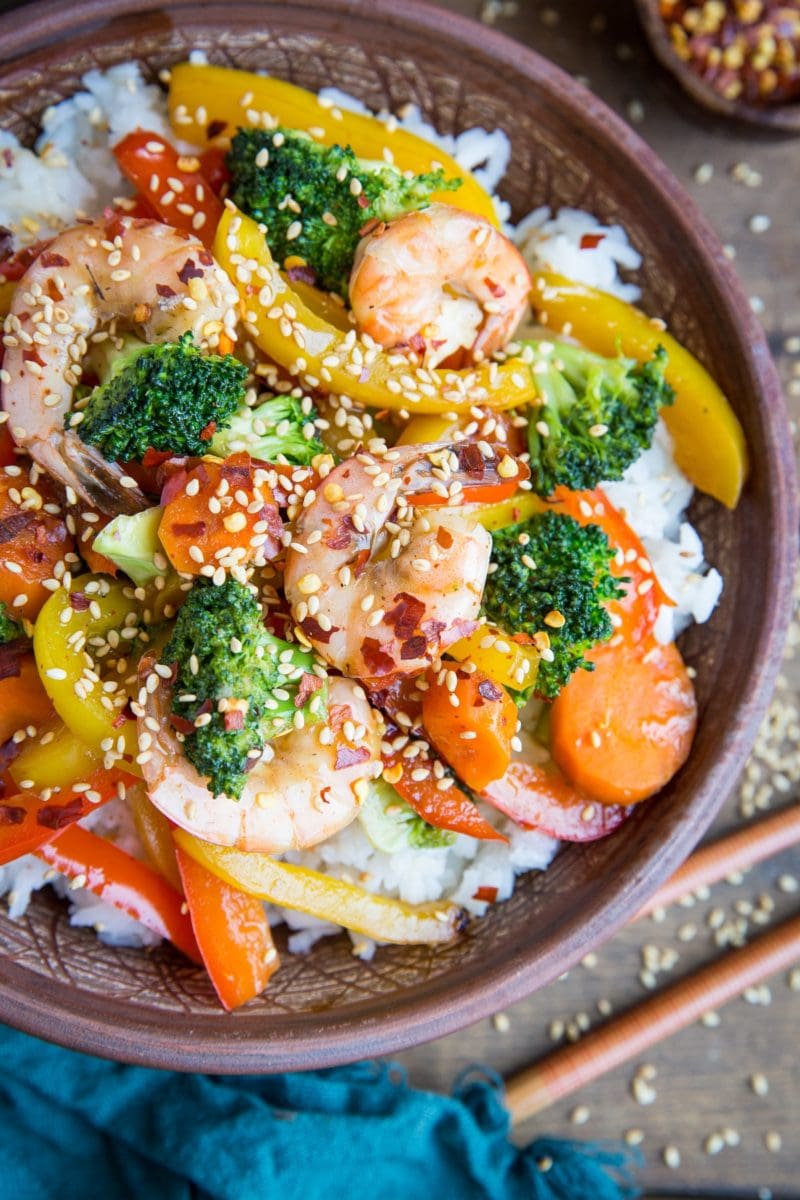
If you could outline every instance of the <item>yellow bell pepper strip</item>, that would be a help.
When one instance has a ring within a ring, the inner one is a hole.
[[[230,886],[182,850],[176,847],[175,853],[192,925],[202,956],[203,962],[220,1001],[228,1012],[261,994],[280,963],[264,907],[260,900]]]
[[[444,943],[452,941],[465,927],[465,913],[455,905],[443,902],[413,906],[402,901],[371,893],[362,888],[309,869],[274,860],[266,855],[241,851],[204,842],[179,828],[174,835],[177,845],[193,858],[230,885],[258,898],[332,922],[380,941],[394,943]]]
[[[138,753],[136,721],[124,715],[124,707],[114,703],[114,695],[85,672],[97,673],[89,639],[102,638],[125,627],[126,618],[132,618],[139,610],[131,585],[109,581],[107,577],[86,575],[73,581],[69,592],[62,588],[52,594],[41,610],[34,628],[34,650],[40,676],[58,714],[72,732],[88,745],[105,751],[114,749],[134,759]],[[140,775],[139,766],[129,765],[130,770]]]
[[[38,795],[27,791],[0,801],[0,865],[4,865],[25,854],[36,852],[44,845],[58,838],[69,826],[119,794],[124,794],[125,781],[131,778],[123,772],[100,770],[89,776],[79,788],[73,788],[44,803]]]
[[[74,880],[81,879],[80,885],[140,922],[155,933],[169,940],[190,959],[198,964],[202,961],[183,897],[154,870],[125,852],[111,842],[78,825],[70,825],[53,842],[43,845],[36,855],[58,872]]]
[[[56,719],[37,730],[36,738],[23,741],[21,751],[9,766],[9,771],[18,787],[22,781],[28,781],[34,792],[41,793],[47,789],[64,788],[87,778],[93,772],[102,766],[104,754],[99,748],[88,746],[62,722]]]
[[[494,682],[513,690],[524,690],[535,684],[540,656],[534,645],[514,642],[509,635],[494,626],[487,624],[480,627],[448,648],[447,655],[458,661],[470,660]]]
[[[444,443],[452,442],[452,433],[457,427],[457,422],[444,416],[434,415],[419,415],[411,418],[406,424],[397,440],[396,445],[406,445]]]
[[[552,331],[566,331],[590,350],[608,357],[620,353],[645,362],[661,344],[669,356],[664,376],[676,392],[674,404],[663,409],[661,414],[672,436],[677,463],[695,486],[731,508],[736,507],[748,470],[748,455],[743,429],[722,391],[698,360],[658,324],[636,308],[611,295],[551,273],[536,274],[531,299],[535,311]]]
[[[407,410],[424,414],[468,411],[476,405],[500,410],[528,404],[536,395],[535,381],[528,365],[514,357],[501,364],[488,362],[466,370],[429,370],[421,380],[405,360],[359,340],[353,329],[346,335],[313,312],[277,269],[258,224],[234,208],[226,206],[214,243],[214,256],[238,288],[247,330],[267,356],[310,387],[348,396],[355,402],[378,409]]]
[[[223,67],[182,63],[172,68],[168,97],[170,120],[176,136],[201,146],[217,138],[231,139],[238,128],[282,126],[306,132],[321,144],[349,146],[360,159],[391,163],[400,170],[424,173],[441,167],[449,178],[461,178],[462,184],[458,191],[432,194],[431,200],[452,204],[455,196],[456,207],[480,214],[495,225],[499,224],[492,199],[479,183],[446,152],[426,140],[400,127],[393,118],[385,121],[370,115],[341,110],[319,99],[315,94],[283,80]]]
[[[152,804],[143,786],[128,788],[127,801],[135,826],[151,864],[176,890],[181,891],[183,886],[176,859],[176,854],[172,834],[172,826],[167,818]]]

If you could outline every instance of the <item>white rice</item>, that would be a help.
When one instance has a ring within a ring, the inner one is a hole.
[[[24,245],[55,232],[83,217],[98,215],[115,197],[130,194],[110,151],[116,141],[139,125],[171,137],[165,97],[160,88],[144,83],[137,63],[129,63],[83,76],[84,90],[45,112],[35,152],[21,147],[13,135],[0,131],[0,224],[12,231],[16,245]],[[479,888],[496,888],[498,902],[511,896],[516,875],[549,866],[559,842],[536,831],[524,831],[493,812],[492,817],[510,842],[480,842],[460,835],[451,847],[406,850],[389,855],[374,848],[358,821],[311,851],[289,856],[291,860],[412,903],[451,899],[478,917],[485,913],[488,902],[475,899]],[[684,516],[694,490],[675,464],[667,431],[660,422],[653,445],[628,471],[621,482],[603,485],[610,499],[642,539],[659,580],[676,607],[662,608],[655,633],[666,643],[694,621],[707,621],[723,588],[719,572],[705,568],[700,537]],[[619,270],[636,271],[642,262],[621,226],[603,226],[591,214],[572,209],[537,208],[512,233],[532,269],[548,269],[630,300],[639,299],[639,287],[620,278]],[[33,892],[48,884],[69,900],[71,924],[92,926],[103,940],[119,945],[151,946],[160,939],[146,928],[84,889],[72,887],[33,855],[0,868],[0,897],[5,894],[12,919],[23,916]],[[456,137],[440,134],[426,123],[417,107],[409,104],[399,116],[400,124],[445,149],[492,194],[502,180],[510,158],[510,141],[502,130],[469,129]],[[145,856],[126,806],[114,800],[82,822],[138,857]],[[306,953],[319,938],[340,932],[337,927],[289,910],[271,910],[270,920],[288,925],[290,951]],[[320,93],[342,108],[367,111],[359,101],[334,88]],[[370,958],[375,945],[359,935],[351,935],[356,953]],[[495,196],[498,215],[507,222],[509,205]]]

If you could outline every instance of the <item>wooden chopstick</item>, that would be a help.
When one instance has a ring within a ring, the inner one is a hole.
[[[719,1007],[769,975],[790,966],[800,958],[800,914],[751,942],[667,987],[582,1037],[579,1042],[560,1048],[533,1065],[512,1076],[506,1083],[506,1103],[515,1125],[646,1050],[700,1018],[707,1011]],[[671,903],[702,886],[708,886],[800,842],[800,805],[795,804],[697,850],[637,914],[637,919]]]
[[[740,829],[696,850],[677,871],[653,896],[639,912],[636,919],[651,914],[655,909],[667,907],[689,893],[718,882],[734,872],[743,870],[800,842],[800,804],[793,804],[785,809]]]
[[[719,1007],[771,974],[789,967],[800,959],[800,919],[800,915],[787,920],[743,947],[728,952],[716,962],[701,968],[585,1035],[579,1042],[562,1047],[530,1067],[513,1076],[506,1084],[506,1101],[513,1123],[517,1124],[641,1053],[700,1018],[705,1012]]]

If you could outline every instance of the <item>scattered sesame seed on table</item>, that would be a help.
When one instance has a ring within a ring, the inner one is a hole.
[[[793,970],[773,978],[649,1052],[649,1061],[625,1065],[519,1128],[520,1139],[544,1132],[568,1138],[617,1138],[644,1153],[645,1166],[639,1178],[647,1194],[692,1195],[701,1190],[757,1197],[800,1197],[800,1083],[795,1063],[800,1003],[800,963]],[[473,17],[533,47],[590,86],[655,148],[713,223],[742,279],[753,309],[765,325],[795,422],[800,416],[800,281],[785,265],[797,259],[797,167],[800,141],[763,135],[700,110],[654,62],[640,31],[631,0],[438,0],[446,7]],[[799,909],[800,851],[794,850],[654,914],[588,954],[568,974],[519,1004],[462,1032],[399,1055],[415,1084],[447,1091],[460,1068],[478,1060],[507,1075],[564,1042],[573,1042],[612,1014]],[[738,787],[723,808],[711,832],[716,836],[796,800],[800,783],[800,614],[800,587],[797,612],[776,694]]]

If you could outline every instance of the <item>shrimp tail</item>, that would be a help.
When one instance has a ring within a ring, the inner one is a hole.
[[[72,431],[66,431],[62,437],[38,443],[35,457],[41,466],[66,487],[72,488],[80,500],[104,513],[115,515],[120,512],[135,513],[149,506],[149,501],[138,487],[125,487],[120,483],[127,473],[117,464],[105,460],[96,448],[82,442]]]

